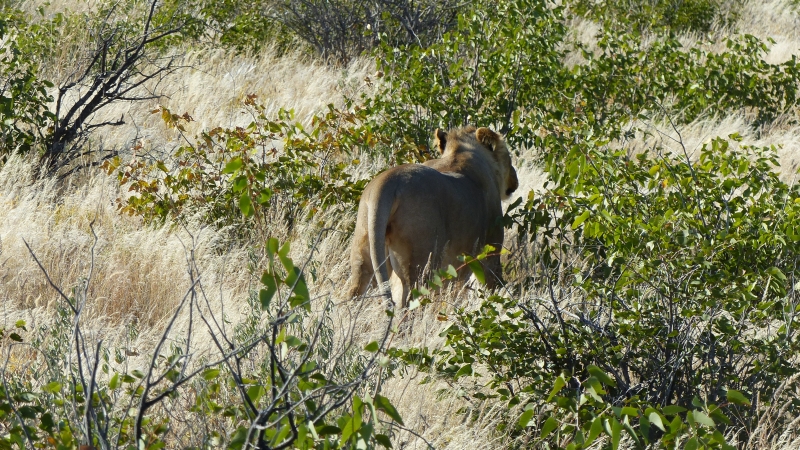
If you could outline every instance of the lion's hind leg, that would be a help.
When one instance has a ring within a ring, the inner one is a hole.
[[[389,249],[389,257],[392,270],[390,274],[390,285],[393,299],[400,307],[404,308],[408,306],[410,293],[412,282],[410,266],[410,256],[406,252]]]
[[[368,238],[364,232],[362,236],[355,236],[350,259],[351,270],[350,283],[347,299],[351,299],[355,297],[364,295],[368,289],[374,277],[374,272],[371,260],[368,242]]]

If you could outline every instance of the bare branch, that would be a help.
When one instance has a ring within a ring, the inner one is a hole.
[[[179,62],[181,54],[166,54],[156,44],[168,37],[178,33],[187,25],[183,19],[173,19],[165,25],[154,25],[154,19],[159,7],[158,0],[150,0],[140,28],[133,35],[119,26],[111,26],[118,14],[122,14],[115,6],[111,7],[93,34],[96,38],[94,49],[90,51],[83,63],[81,71],[66,79],[59,87],[55,101],[55,121],[45,155],[48,173],[57,173],[79,162],[82,147],[88,134],[93,130],[107,126],[116,126],[125,123],[122,119],[92,123],[91,119],[96,113],[110,105],[120,101],[142,101],[160,98],[162,93],[144,88],[149,82],[163,79],[183,67]],[[66,108],[66,98],[76,98]]]

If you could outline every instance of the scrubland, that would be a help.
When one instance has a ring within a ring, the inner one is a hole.
[[[13,155],[0,169],[0,325],[9,330],[21,318],[32,331],[53,323],[60,297],[47,278],[66,292],[82,289],[91,272],[86,305],[81,318],[87,338],[127,352],[129,367],[144,367],[176,309],[199,276],[207,303],[204,307],[233,326],[247,318],[250,295],[259,289],[259,279],[268,257],[251,249],[260,243],[242,242],[234,224],[216,228],[195,217],[181,223],[152,224],[118,209],[129,193],[113,177],[94,167],[62,180],[37,173],[37,159]],[[92,146],[121,150],[124,156],[170,154],[188,138],[211,128],[245,126],[253,119],[243,104],[246,96],[255,94],[269,117],[281,108],[294,110],[298,121],[307,125],[330,104],[342,107],[345,99],[372,92],[377,82],[375,62],[366,55],[341,66],[331,65],[299,51],[280,53],[269,45],[254,54],[240,54],[222,49],[210,51],[185,50],[184,67],[161,82],[165,97],[141,102],[119,102],[96,115],[96,122],[124,116],[125,125],[96,129],[89,137]],[[406,424],[392,439],[395,448],[500,448],[512,442],[498,428],[510,410],[501,402],[471,400],[465,392],[488,381],[481,378],[422,382],[428,375],[411,366],[383,381],[379,391],[392,401]],[[276,214],[259,234],[292,242],[291,258],[305,265],[310,292],[321,303],[329,300],[334,332],[362,347],[379,336],[386,314],[379,298],[342,299],[347,285],[350,230],[355,218],[352,212],[322,213],[305,223],[286,224]],[[795,184],[800,163],[800,125],[780,119],[757,130],[749,126],[753,118],[742,112],[720,117],[705,117],[674,125],[664,119],[642,124],[650,133],[639,133],[611,143],[633,154],[658,145],[696,158],[702,145],[714,137],[740,133],[742,145],[777,146],[782,180]],[[800,15],[790,1],[746,1],[735,25],[715,24],[710,34],[720,43],[734,29],[773,41],[765,60],[776,65],[800,54]],[[446,339],[439,334],[450,324],[445,317],[457,307],[475,309],[479,301],[472,287],[449,286],[432,297],[433,303],[404,315],[391,344],[403,348],[414,346],[441,347]],[[547,178],[538,162],[535,148],[515,148],[515,159],[521,186],[507,205],[532,191],[538,195]],[[764,427],[747,448],[791,449],[800,447],[800,434],[794,429],[770,430]],[[177,114],[188,113],[193,119],[183,134],[166,126],[159,115],[150,112],[162,106]],[[11,373],[38,360],[23,347],[1,350]],[[570,22],[571,32],[590,47],[599,26],[586,18]],[[197,355],[212,355],[216,348],[202,330],[187,342],[176,340]],[[355,179],[369,178],[386,164],[386,160],[365,158],[351,170]],[[516,230],[507,231],[508,265],[525,252]],[[47,11],[93,8],[75,0],[48,4]],[[192,319],[184,309],[176,320],[174,336],[184,336]],[[689,31],[678,37],[688,47],[701,38]],[[517,272],[507,278],[511,286],[522,282],[529,274]],[[335,225],[329,231],[318,225],[327,215]],[[580,55],[567,55],[566,65],[577,63]],[[71,59],[62,57],[58,63],[68,65]]]

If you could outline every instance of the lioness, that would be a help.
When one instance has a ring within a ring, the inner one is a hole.
[[[412,284],[418,281],[427,264],[434,268],[458,265],[457,257],[464,253],[473,253],[489,243],[499,250],[503,245],[504,230],[497,219],[502,216],[501,200],[509,197],[518,188],[518,178],[505,143],[500,135],[489,129],[471,126],[446,132],[437,129],[433,138],[442,155],[441,159],[433,159],[421,164],[407,164],[392,168],[378,175],[366,186],[360,201],[351,253],[351,276],[349,296],[362,295],[367,289],[374,275],[380,288],[387,294],[384,284],[392,273],[391,288],[393,300],[406,307]],[[488,287],[494,287],[502,280],[499,254],[483,259]],[[468,271],[461,271],[460,278],[466,278]]]

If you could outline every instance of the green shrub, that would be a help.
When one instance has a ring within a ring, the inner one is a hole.
[[[268,219],[278,214],[291,225],[306,212],[305,219],[310,219],[318,211],[336,207],[354,209],[367,180],[353,180],[347,168],[360,162],[356,157],[361,153],[369,155],[373,146],[381,145],[380,138],[364,126],[364,109],[338,110],[331,106],[326,114],[315,117],[309,130],[295,122],[292,111],[280,111],[277,120],[269,120],[253,96],[245,102],[252,110],[255,120],[245,128],[224,129],[218,128],[202,132],[196,142],[190,142],[162,160],[150,161],[138,157],[126,163],[118,157],[103,164],[109,174],[116,173],[119,183],[135,193],[128,198],[118,200],[122,212],[139,215],[148,220],[174,219],[180,221],[200,213],[206,222],[223,226],[249,219],[258,227],[266,226]],[[189,115],[178,116],[162,108],[154,112],[160,113],[167,125],[183,133],[184,123],[192,120]]]
[[[724,51],[717,53],[699,47],[685,48],[676,38],[664,35],[646,45],[638,33],[623,32],[606,23],[597,36],[597,50],[591,50],[567,41],[567,30],[564,24],[566,9],[544,0],[510,0],[490,9],[476,8],[459,16],[457,27],[443,36],[442,41],[426,47],[382,45],[376,54],[379,71],[384,74],[384,82],[374,96],[362,99],[374,128],[397,141],[405,141],[424,148],[417,152],[425,156],[431,129],[461,126],[469,123],[491,126],[508,133],[507,139],[512,146],[544,148],[539,136],[542,130],[592,129],[594,133],[620,139],[624,129],[640,119],[668,118],[675,123],[688,123],[699,117],[743,113],[752,119],[753,126],[758,127],[780,119],[795,120],[800,74],[796,58],[780,64],[770,64],[764,61],[768,45],[751,35],[729,38]],[[583,61],[570,69],[562,65],[566,50],[571,48],[582,53]],[[412,161],[418,156],[410,151],[406,157]]]
[[[464,3],[454,0],[380,0],[369,2],[350,0],[279,0],[275,5],[274,18],[309,45],[322,57],[340,63],[345,63],[366,50],[370,50],[382,39],[401,45],[413,45],[426,46],[439,40],[442,34],[453,26],[458,12],[464,7]]]
[[[0,448],[45,448],[78,449],[85,445],[97,448],[121,449],[140,448],[296,448],[300,449],[391,448],[390,438],[396,425],[403,426],[402,418],[387,399],[366,386],[380,366],[393,321],[389,310],[382,335],[363,349],[347,339],[336,339],[330,316],[331,300],[311,298],[302,270],[288,257],[289,247],[271,238],[267,244],[267,266],[261,277],[260,288],[249,296],[247,318],[236,325],[210,311],[194,261],[190,262],[193,281],[143,367],[134,368],[136,354],[127,348],[107,344],[84,331],[81,316],[92,274],[66,296],[54,285],[61,297],[55,322],[29,331],[24,321],[17,322],[13,330],[0,329],[3,363],[0,373]],[[198,333],[214,342],[211,349],[197,349]],[[175,330],[176,317],[183,313],[189,318],[182,331]],[[135,339],[137,331],[132,327],[128,333]],[[312,304],[321,312],[312,315]]]
[[[665,37],[645,47],[642,38],[634,34],[617,34],[607,26],[598,40],[599,53],[584,52],[587,63],[576,66],[571,83],[576,85],[573,96],[574,102],[582,106],[577,118],[578,123],[591,125],[598,131],[615,133],[623,124],[640,117],[652,118],[668,116],[671,121],[678,123],[688,123],[702,116],[719,116],[740,112],[751,115],[755,127],[770,123],[780,117],[796,120],[796,106],[800,84],[800,71],[795,57],[784,63],[768,64],[763,59],[769,47],[754,36],[748,35],[727,39],[725,51],[718,53],[710,52],[697,47],[686,49],[676,39]]]
[[[438,127],[447,128],[473,124],[478,124],[511,133],[507,138],[512,147],[521,144],[532,131],[524,127],[540,123],[543,115],[556,110],[562,101],[558,93],[567,74],[561,63],[561,47],[567,31],[562,19],[563,8],[541,0],[510,0],[489,6],[473,5],[468,12],[459,15],[457,28],[443,35],[442,40],[427,47],[411,46],[396,46],[386,41],[375,54],[379,70],[385,74],[383,85],[375,96],[364,100],[376,127],[382,127],[386,135],[427,147],[432,130]]]
[[[0,60],[0,161],[4,161],[10,155],[16,153],[25,154],[40,151],[55,117],[48,109],[48,105],[53,99],[48,90],[54,84],[40,78],[35,53],[30,52],[25,43],[38,38],[40,29],[29,26],[23,13],[12,9],[4,8],[0,12],[0,37],[5,43]]]
[[[791,330],[794,313],[794,282],[786,276],[796,270],[800,237],[794,223],[800,204],[800,192],[778,179],[775,149],[744,147],[734,151],[726,139],[715,139],[703,146],[698,162],[690,163],[685,155],[641,154],[629,159],[625,153],[575,146],[570,149],[566,160],[554,161],[549,168],[554,186],[538,198],[530,199],[519,216],[523,229],[544,240],[540,252],[543,262],[559,266],[559,255],[574,254],[581,264],[570,269],[586,303],[607,304],[610,309],[588,320],[620,327],[600,334],[590,348],[602,349],[611,365],[620,369],[621,378],[638,380],[639,390],[646,398],[659,403],[675,400],[685,405],[696,395],[717,403],[726,387],[769,395],[786,375],[797,370],[791,357],[798,343]],[[618,347],[617,339],[623,335],[630,346]],[[567,236],[571,243],[568,253],[562,247]],[[635,336],[646,338],[649,342],[636,342]],[[624,374],[635,365],[637,369],[629,375]]]
[[[477,311],[455,310],[452,324],[444,333],[448,345],[440,351],[421,348],[395,352],[405,361],[450,379],[486,373],[489,388],[470,392],[477,399],[492,398],[533,411],[522,420],[533,430],[521,433],[520,440],[539,439],[557,447],[585,448],[596,433],[594,422],[609,423],[608,434],[618,442],[617,425],[641,445],[656,442],[667,448],[683,447],[691,441],[707,449],[743,440],[755,429],[760,413],[778,403],[786,414],[778,419],[784,427],[800,413],[800,402],[783,388],[800,369],[796,357],[800,341],[794,325],[800,313],[794,274],[800,258],[800,233],[796,219],[800,211],[800,190],[779,180],[774,148],[733,147],[728,139],[715,139],[705,145],[697,162],[690,162],[686,154],[645,153],[630,157],[623,151],[610,151],[599,139],[571,146],[564,157],[554,151],[546,166],[551,178],[541,195],[531,193],[523,208],[512,216],[533,245],[527,284],[540,294],[520,298],[493,296],[485,298]],[[660,417],[659,431],[652,427],[653,411]]]
[[[267,46],[274,46],[279,54],[296,46],[298,40],[294,34],[273,17],[273,13],[279,2],[272,1],[268,2],[247,0],[227,0],[221,1],[193,0],[188,2],[172,1],[166,3],[167,7],[164,16],[174,12],[185,16],[187,26],[181,31],[181,40],[207,49],[222,48],[231,49],[240,53],[257,53]]]
[[[724,25],[732,25],[738,17],[738,8],[740,1],[736,0],[629,0],[617,1],[575,0],[570,2],[570,7],[574,9],[576,13],[600,21],[612,21],[620,23],[632,30],[640,32],[649,29],[700,32],[709,32],[714,22],[720,22]]]

